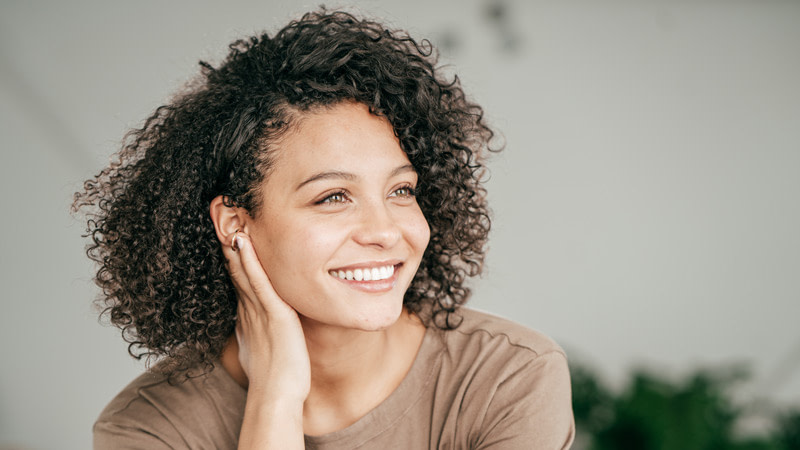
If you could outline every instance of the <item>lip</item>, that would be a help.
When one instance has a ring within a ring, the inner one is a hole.
[[[394,272],[391,277],[382,280],[370,281],[366,281],[346,280],[332,275],[328,273],[329,276],[351,288],[361,291],[371,293],[382,293],[390,291],[394,288],[397,280],[399,271],[403,265],[402,261],[396,260],[391,261],[373,262],[362,263],[340,267],[332,270],[339,270],[368,269],[387,266],[391,265],[394,266]]]

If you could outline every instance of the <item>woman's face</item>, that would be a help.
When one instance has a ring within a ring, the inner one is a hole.
[[[304,321],[363,330],[383,329],[394,323],[401,313],[403,297],[417,270],[430,236],[429,228],[413,194],[418,178],[387,120],[370,114],[365,106],[357,103],[343,103],[304,115],[297,125],[274,145],[273,165],[262,186],[262,205],[257,218],[249,219],[247,228],[263,266],[278,294],[302,316]]]

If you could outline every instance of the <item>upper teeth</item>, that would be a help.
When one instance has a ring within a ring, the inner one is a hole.
[[[374,281],[388,279],[394,274],[394,265],[387,265],[387,266],[372,268],[361,268],[350,270],[333,270],[328,272],[333,276],[346,280],[365,281]]]

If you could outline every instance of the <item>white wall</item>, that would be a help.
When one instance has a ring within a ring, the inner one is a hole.
[[[753,363],[756,377],[747,394],[800,402],[800,206],[800,3],[792,1],[656,1],[508,2],[510,15],[503,32],[484,14],[488,1],[360,2],[358,8],[440,42],[453,42],[445,56],[506,138],[507,150],[492,161],[491,196],[496,220],[487,275],[478,284],[473,304],[551,333],[576,358],[596,364],[612,381],[619,382],[628,368],[642,363],[679,374],[699,365],[743,361]],[[91,301],[97,294],[90,282],[92,269],[83,254],[82,226],[67,215],[72,193],[107,161],[126,129],[136,125],[195,72],[198,57],[220,60],[230,40],[263,28],[273,30],[303,8],[289,2],[252,1],[228,9],[215,2],[3,2],[0,6],[0,141],[2,145],[2,310],[0,330],[0,447],[79,449],[89,447],[91,422],[106,402],[142,368],[128,357],[116,330],[98,325]],[[517,43],[509,53],[503,43],[509,36]]]

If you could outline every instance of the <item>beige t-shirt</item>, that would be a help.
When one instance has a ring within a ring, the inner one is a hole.
[[[509,321],[462,307],[463,322],[457,329],[448,331],[429,327],[412,368],[396,390],[382,403],[352,425],[342,430],[321,436],[305,436],[306,449],[568,449],[574,437],[570,384],[566,358],[561,348],[546,336]],[[100,415],[94,427],[94,449],[236,449],[247,392],[218,364],[209,374],[174,385],[167,383],[164,377],[150,373],[142,374],[116,396]]]

